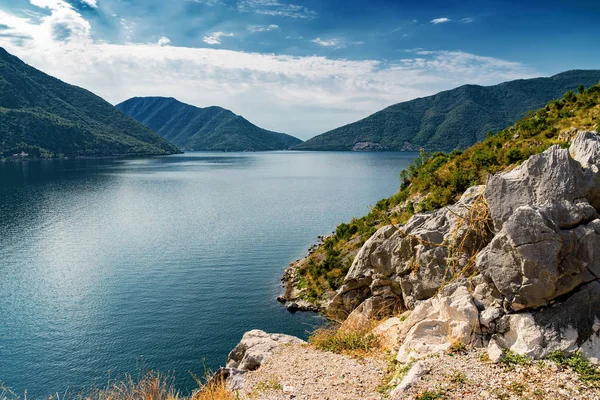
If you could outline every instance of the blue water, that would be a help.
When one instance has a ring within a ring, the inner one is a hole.
[[[179,388],[187,392],[195,386],[190,372],[203,375],[203,358],[212,370],[225,362],[227,355],[247,330],[256,329],[305,336],[320,320],[313,314],[290,314],[274,299],[279,293],[281,271],[292,261],[302,256],[319,235],[331,232],[338,223],[366,213],[370,204],[397,191],[399,172],[415,159],[416,153],[333,153],[279,152],[271,153],[192,153],[166,157],[137,159],[40,161],[0,163],[0,380],[20,394],[27,388],[29,397],[39,397],[83,386],[103,385],[107,380],[149,368],[173,373]]]

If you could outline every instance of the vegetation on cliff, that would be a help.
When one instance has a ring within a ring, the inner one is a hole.
[[[427,212],[455,203],[466,189],[475,185],[484,184],[488,175],[516,166],[531,156],[542,152],[552,145],[568,146],[576,129],[600,130],[600,84],[586,89],[581,85],[576,92],[569,91],[560,99],[551,101],[544,108],[529,112],[527,116],[512,126],[494,134],[488,134],[487,138],[464,151],[454,151],[448,154],[439,152],[433,154],[423,151],[411,166],[400,174],[400,188],[398,193],[377,203],[366,216],[339,225],[334,234],[326,238],[313,253],[296,264],[298,278],[296,288],[301,293],[300,297],[312,303],[332,292],[340,286],[358,251],[367,239],[381,226],[392,223],[403,224],[416,212]]]

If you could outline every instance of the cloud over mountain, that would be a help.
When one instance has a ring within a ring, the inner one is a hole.
[[[166,36],[158,35],[149,43],[109,43],[94,39],[90,22],[73,6],[63,0],[30,0],[32,4],[46,11],[47,15],[37,18],[0,11],[0,44],[29,63],[63,80],[90,89],[114,104],[133,96],[174,96],[188,103],[200,106],[219,105],[246,116],[267,129],[295,134],[303,138],[361,118],[390,104],[430,94],[465,83],[489,84],[536,75],[535,71],[520,63],[458,51],[434,51],[420,50],[398,53],[399,58],[391,61],[334,59],[318,55],[296,56],[221,49],[182,47],[172,43]],[[228,43],[238,41],[238,35],[232,32],[216,31],[203,37],[207,45],[219,45],[228,36]],[[248,10],[281,8],[278,1],[246,1]],[[339,46],[337,39],[314,39],[323,47]],[[277,29],[270,25],[263,25],[267,29]]]

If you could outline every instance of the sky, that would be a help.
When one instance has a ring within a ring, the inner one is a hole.
[[[0,46],[30,64],[69,83],[84,87],[114,104],[135,96],[168,96],[201,107],[216,105],[227,108],[264,128],[294,135],[304,139],[357,120],[392,104],[432,94],[466,84],[492,85],[508,80],[551,75],[571,69],[600,69],[600,0],[560,0],[436,0],[432,1],[350,0],[0,0]]]

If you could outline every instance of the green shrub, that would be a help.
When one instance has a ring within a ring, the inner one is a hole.
[[[509,165],[510,164],[516,163],[523,160],[523,154],[521,150],[517,148],[510,148],[506,153],[506,161]]]
[[[507,349],[503,349],[503,356],[502,361],[505,365],[509,366],[518,365],[527,365],[531,364],[532,360],[528,356],[519,355]]]
[[[562,366],[568,367],[577,373],[581,381],[592,383],[600,383],[600,371],[595,367],[591,365],[591,363],[582,356],[581,351],[570,355],[566,355],[559,351],[551,353],[547,358]]]

